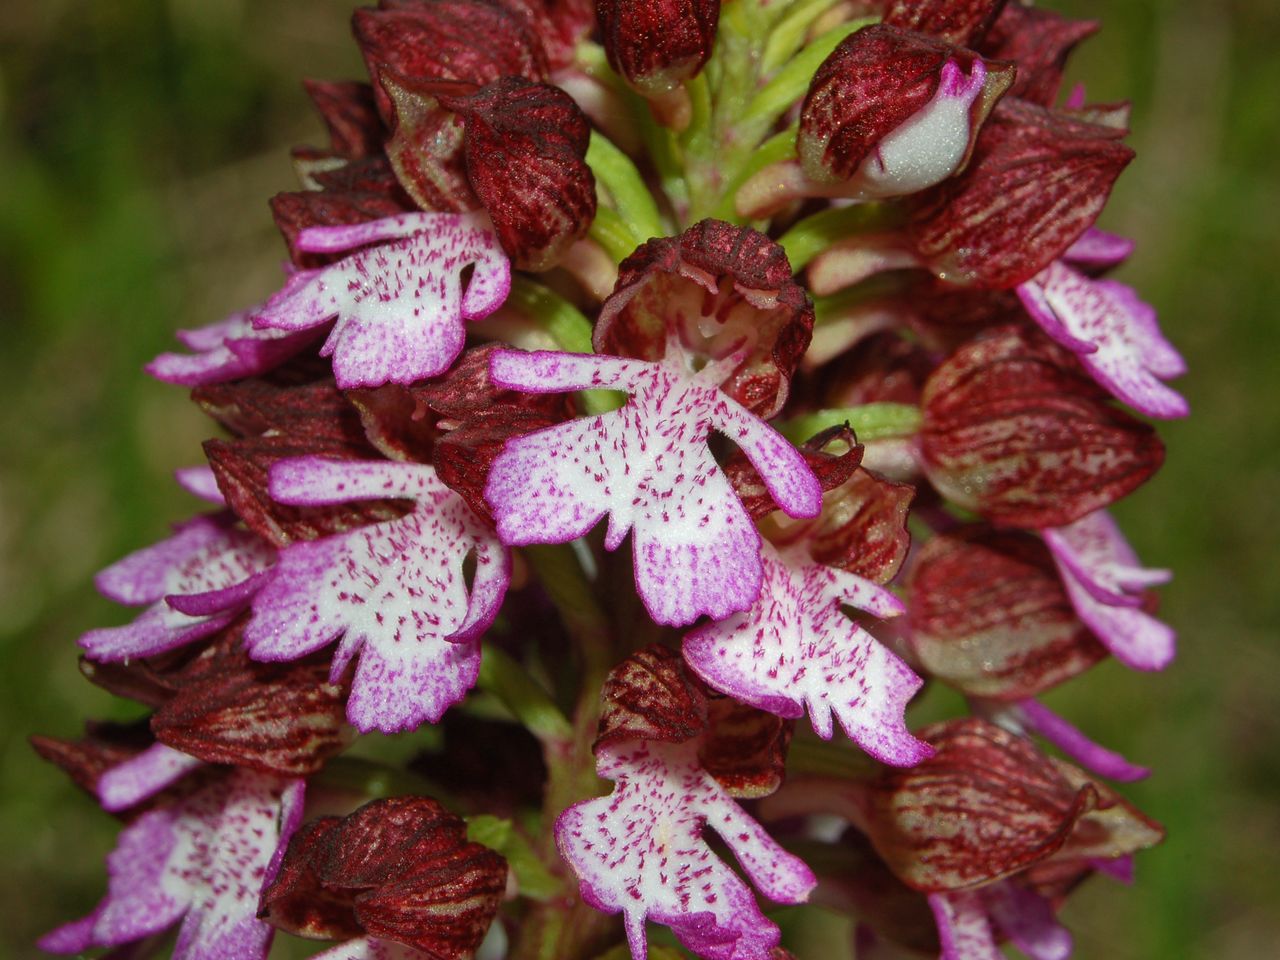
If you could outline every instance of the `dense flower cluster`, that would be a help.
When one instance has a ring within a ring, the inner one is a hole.
[[[1185,416],[1186,402],[1166,383],[1185,367],[1134,290],[1105,276],[1133,245],[1093,226],[1130,152],[1124,106],[1058,96],[1067,54],[1097,27],[1012,0],[385,0],[353,17],[368,82],[307,82],[331,144],[294,152],[301,188],[270,203],[290,256],[280,289],[260,304],[179,337],[189,352],[158,356],[148,371],[191,392],[223,430],[178,482],[213,507],[99,574],[101,592],[141,611],[132,623],[81,637],[87,678],[154,711],[139,725],[91,724],[80,741],[35,738],[35,747],[124,820],[101,905],[40,941],[55,954],[129,945],[129,956],[262,959],[276,930],[329,942],[328,960],[644,956],[683,948],[710,960],[788,957],[768,905],[816,902],[851,916],[858,952],[996,960],[1005,941],[1035,960],[1068,957],[1072,940],[1055,915],[1070,891],[1094,872],[1129,880],[1134,853],[1161,840],[1162,830],[1106,784],[1146,775],[1034,699],[1110,656],[1139,671],[1164,668],[1175,643],[1149,592],[1169,574],[1143,567],[1106,510],[1159,469],[1164,449],[1148,419]],[[913,729],[908,708],[931,680],[963,695],[969,714]],[[417,753],[392,765],[378,735],[405,732]]]

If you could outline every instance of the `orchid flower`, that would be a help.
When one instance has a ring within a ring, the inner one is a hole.
[[[536,392],[591,389],[624,389],[632,400],[620,410],[550,428],[512,440],[494,462],[485,491],[504,543],[565,542],[584,535],[607,512],[606,549],[615,549],[633,528],[637,590],[655,622],[686,625],[705,613],[716,619],[749,607],[759,594],[762,578],[760,537],[705,444],[712,429],[731,437],[756,466],[783,509],[797,516],[813,516],[819,508],[820,492],[810,470],[790,443],[722,392],[719,385],[743,359],[738,353],[691,374],[686,358],[674,347],[670,359],[655,363],[612,357],[550,353],[501,353],[494,355],[491,371],[494,382],[507,388]]]

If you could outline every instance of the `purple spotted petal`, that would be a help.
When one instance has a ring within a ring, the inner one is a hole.
[[[1107,778],[1122,782],[1131,782],[1146,778],[1151,773],[1148,769],[1131,763],[1118,753],[1093,742],[1085,734],[1052,711],[1031,698],[1016,703],[1015,711],[1023,726],[1043,737],[1087,769]]]
[[[492,359],[492,379],[501,386],[531,392],[614,387],[629,391],[632,400],[617,411],[562,424],[510,440],[493,465],[485,490],[503,541],[512,544],[565,542],[585,534],[605,513],[610,517],[604,546],[614,550],[633,528],[637,589],[655,622],[682,626],[705,614],[718,619],[751,606],[760,589],[759,534],[706,445],[711,430],[719,431],[738,444],[762,476],[772,495],[793,516],[815,516],[821,505],[821,487],[801,455],[778,434],[722,392],[717,377],[733,369],[734,357],[691,374],[680,355],[654,363],[603,356],[497,351]]]
[[[1072,953],[1072,938],[1068,930],[1057,922],[1052,905],[1046,898],[1021,885],[1005,880],[980,889],[980,895],[991,921],[1015,947],[1032,960],[1068,960]]]
[[[108,770],[98,779],[97,790],[103,809],[114,812],[127,809],[153,796],[204,763],[200,760],[157,742],[151,747],[131,759]]]
[[[413,213],[352,226],[310,227],[298,233],[296,248],[309,252],[340,252],[362,247],[359,251],[280,290],[253,317],[255,327],[285,331],[308,330],[335,318],[334,326],[320,352],[332,357],[336,382],[344,389],[393,383],[406,384],[445,372],[464,346],[465,321],[488,315],[505,301],[510,289],[510,264],[483,214]],[[463,292],[461,272],[474,265],[474,272]]]
[[[713,828],[733,852],[747,876],[768,898],[781,903],[803,903],[816,880],[802,861],[785,852],[753,819],[747,817],[697,761],[697,741],[676,744],[632,741],[602,748],[597,772],[617,782],[610,796],[574,804],[558,818],[555,831],[561,853],[578,875],[583,899],[608,914],[622,911],[633,958],[646,957],[645,919],[670,926],[683,944],[701,956],[742,960],[766,960],[779,941],[779,929],[762,915],[747,885],[710,850],[702,836],[705,826]]]
[[[93,660],[114,661],[153,655],[207,637],[229,623],[249,601],[245,589],[222,592],[250,581],[256,586],[255,576],[270,567],[275,552],[252,533],[231,526],[231,514],[199,517],[180,527],[173,537],[132,554],[101,572],[95,580],[99,590],[108,598],[131,605],[151,604],[131,625],[89,631],[80,638],[79,644]],[[165,597],[218,593],[226,602],[205,604],[197,615],[187,615],[165,601]]]
[[[934,915],[942,948],[940,960],[1005,960],[1004,955],[997,947],[993,930],[980,893],[973,891],[952,891],[928,895],[928,901]]]
[[[275,578],[253,598],[253,616],[244,633],[246,647],[253,659],[274,661],[297,659],[342,636],[333,658],[335,680],[358,653],[359,661],[347,707],[348,720],[361,730],[401,731],[436,721],[475,684],[480,662],[479,634],[493,622],[510,578],[510,555],[455,493],[444,486],[430,466],[410,463],[327,461],[313,457],[279,462],[271,472],[271,495],[279,501],[297,505],[331,504],[371,498],[412,498],[416,510],[400,518],[314,541],[293,544],[281,551]],[[469,596],[463,576],[463,561],[474,550],[477,573]]]
[[[1083,233],[1063,254],[1063,259],[1073,265],[1098,269],[1110,268],[1117,265],[1127,259],[1133,251],[1134,243],[1130,239],[1092,227]]]
[[[197,386],[228,381],[265,373],[301,351],[317,338],[318,331],[291,332],[287,330],[255,328],[252,318],[259,306],[232,315],[224,320],[196,330],[179,331],[178,338],[187,348],[195,352],[191,354],[163,353],[146,365],[146,372],[165,382],[187,386]]]
[[[1185,362],[1159,331],[1154,310],[1138,298],[1131,288],[1114,281],[1094,281],[1057,260],[1033,279],[1018,286],[1018,293],[1029,313],[1048,334],[1076,353],[1095,380],[1120,400],[1149,415],[1161,418],[1184,417],[1188,412],[1187,401],[1161,381],[1185,373]]]
[[[1108,512],[1103,510],[1092,513],[1069,525],[1042,531],[1044,539],[1056,558],[1087,591],[1093,598],[1103,603],[1136,607],[1141,605],[1141,591],[1170,581],[1172,574],[1168,570],[1143,568],[1137,556]]]
[[[217,484],[216,477],[212,469],[207,465],[178,468],[175,472],[175,478],[180,486],[189,493],[205,501],[221,506],[226,506],[225,498]]]
[[[1175,653],[1175,632],[1141,608],[1145,588],[1168,581],[1168,571],[1142,568],[1135,554],[1106,511],[1097,511],[1067,526],[1044,530],[1042,534],[1053,555],[1069,597],[1079,617],[1122,663],[1139,670],[1159,670],[1168,665]]]
[[[186,960],[210,960],[233,957],[237,960],[259,960],[266,955],[272,928],[256,919],[258,899],[267,867],[298,819],[287,812],[300,806],[303,783],[236,769],[167,805],[144,812],[122,830],[116,849],[107,857],[108,894],[88,917],[53,931],[40,941],[41,948],[58,953],[78,952],[92,946],[118,946],[161,932],[185,916],[174,957]]]
[[[174,960],[219,960],[266,957],[274,928],[257,918],[259,899],[270,866],[298,823],[304,782],[239,771],[228,776],[225,792],[203,791],[190,799],[189,807],[208,827],[199,885],[181,927],[173,954]]]
[[[840,611],[845,603],[881,616],[897,616],[904,608],[893,594],[858,576],[813,562],[804,551],[794,549],[781,554],[767,541],[763,547],[764,585],[757,601],[748,611],[695,629],[684,640],[684,655],[691,668],[711,686],[743,702],[785,717],[800,717],[807,707],[814,730],[825,739],[831,738],[833,712],[848,736],[874,757],[891,765],[911,766],[931,755],[932,750],[908,732],[903,711],[923,682],[903,662]]]
[[[74,953],[92,946],[116,946],[162,931],[178,920],[188,908],[193,897],[193,885],[184,873],[192,866],[196,853],[195,825],[177,805],[145,812],[121,831],[116,848],[107,858],[108,894],[89,917],[53,931],[38,943],[41,948],[52,952]]]

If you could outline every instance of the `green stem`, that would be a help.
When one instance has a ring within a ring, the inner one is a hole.
[[[745,182],[761,170],[770,165],[795,156],[797,128],[793,126],[768,139],[757,149],[751,153],[745,163],[725,181],[723,193],[712,215],[720,219],[736,222],[740,220],[736,207],[736,194]]]
[[[902,290],[906,284],[900,275],[893,273],[886,273],[873,276],[863,281],[829,296],[813,298],[815,313],[815,325],[820,325],[841,317],[849,311],[871,301],[894,294]]]
[[[617,211],[607,206],[598,206],[589,231],[589,236],[594,240],[608,253],[615,263],[620,263],[636,249],[643,241]]]
[[[869,232],[889,225],[897,213],[878,203],[865,203],[850,206],[829,208],[798,221],[780,237],[778,242],[786,251],[793,270],[798,272],[816,256],[840,240],[854,234]]]
[[[534,681],[524,666],[500,648],[490,645],[484,650],[477,685],[480,689],[493,694],[544,746],[566,742],[573,736],[572,727],[544,689]]]
[[[786,421],[778,426],[779,431],[793,442],[799,443],[830,427],[847,423],[854,431],[859,441],[864,442],[875,440],[910,437],[919,431],[922,419],[920,409],[914,405],[891,403],[871,403],[856,407],[822,410]]]
[[[564,878],[566,893],[532,909],[511,955],[514,960],[573,960],[593,954],[609,944],[616,922],[583,903],[577,896],[577,883],[559,859],[552,824],[564,809],[581,800],[600,795],[603,786],[595,773],[595,759],[591,749],[597,729],[601,707],[601,688],[612,664],[614,643],[613,630],[597,600],[598,587],[589,581],[570,546],[526,546],[521,552],[533,569],[575,643],[582,660],[571,732],[567,738],[544,742],[544,754],[548,770],[542,817],[543,827],[538,853],[554,874]]]

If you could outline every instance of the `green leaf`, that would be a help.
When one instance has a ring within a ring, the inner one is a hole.
[[[620,217],[630,228],[638,243],[653,237],[665,235],[662,222],[655,200],[631,159],[601,133],[592,130],[586,159],[597,179],[610,196]]]
[[[760,67],[761,74],[768,76],[793,57],[803,44],[806,34],[815,20],[836,4],[840,0],[797,0],[771,32],[765,42]]]
[[[561,349],[569,352],[592,353],[592,325],[585,315],[567,300],[543,285],[522,274],[513,273],[511,291],[506,302],[535,321],[546,333],[550,335]]]
[[[806,94],[816,70],[844,39],[871,23],[877,22],[878,18],[865,18],[840,25],[818,37],[793,58],[756,94],[743,115],[750,118],[757,129],[768,129],[778,117]]]
[[[500,648],[490,645],[484,650],[477,684],[478,688],[493,695],[540,741],[566,742],[572,738],[572,727],[547,693],[532,678],[521,664]]]

